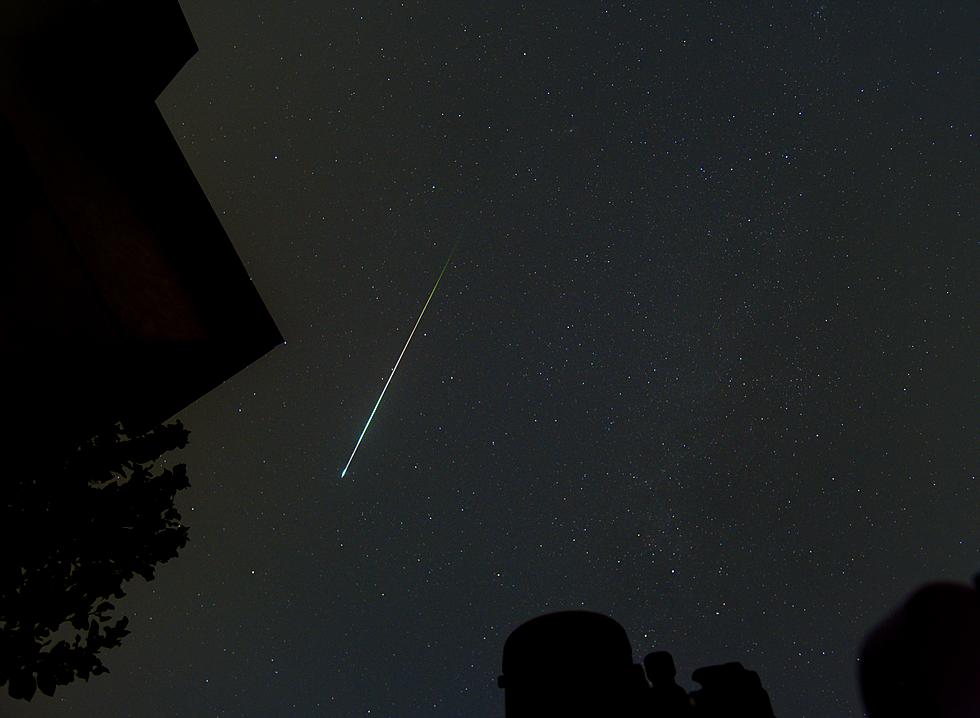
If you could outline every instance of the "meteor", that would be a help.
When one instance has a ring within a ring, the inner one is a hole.
[[[441,280],[451,261],[456,249],[455,244],[444,264],[415,324],[408,337],[381,392],[355,445],[349,460],[340,474],[340,478],[344,478],[364,437],[390,383],[426,311],[438,287]]]

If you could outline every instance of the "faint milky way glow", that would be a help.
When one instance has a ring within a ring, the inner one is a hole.
[[[863,716],[854,658],[864,634],[921,581],[972,577],[980,556],[975,405],[974,246],[980,214],[974,81],[973,3],[820,3],[474,2],[243,3],[230,0],[179,0],[199,49],[156,102],[287,343],[179,413],[192,437],[181,453],[192,487],[176,499],[191,530],[188,546],[148,584],[135,579],[126,599],[133,634],[103,658],[111,673],[26,702],[0,696],[0,715],[15,718],[148,715],[505,717],[504,692],[497,685],[504,642],[518,624],[544,612],[575,607],[605,613],[624,625],[637,662],[649,651],[671,651],[683,687],[696,667],[734,661],[759,674],[777,715]],[[457,238],[458,246],[384,414],[378,409],[343,480],[340,475],[431,287]],[[103,78],[92,79],[70,111],[116,113]],[[151,39],[169,48],[173,41],[161,23]]]
[[[455,252],[455,244],[443,266],[414,326],[409,335],[378,398],[358,439],[347,463],[339,476],[344,478],[364,437],[390,383],[428,307]]]

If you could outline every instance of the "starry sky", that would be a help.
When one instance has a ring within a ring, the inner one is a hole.
[[[178,498],[191,543],[149,583],[134,582],[124,603],[133,635],[105,658],[112,673],[11,708],[13,716],[503,716],[503,694],[496,686],[503,641],[516,624],[546,611],[583,607],[610,614],[627,628],[637,661],[654,648],[673,652],[683,683],[697,666],[737,659],[760,674],[779,716],[859,716],[854,658],[862,635],[920,581],[943,577],[965,580],[980,567],[975,394],[978,186],[975,3],[943,3],[351,2],[182,0],[200,49],[158,103],[287,342],[179,415],[191,432],[191,446],[170,459],[187,463],[192,486]],[[347,475],[339,475],[436,278],[454,243],[458,248]]]

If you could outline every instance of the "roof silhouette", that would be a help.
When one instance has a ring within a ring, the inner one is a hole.
[[[9,379],[10,409],[27,418],[43,421],[47,429],[83,438],[108,422],[122,421],[138,430],[159,424],[279,344],[283,339],[154,101],[198,48],[176,0],[38,3],[16,0],[0,24],[0,182],[8,201],[1,221],[7,241],[7,271],[1,284],[5,306],[15,308],[8,317],[2,352]]]

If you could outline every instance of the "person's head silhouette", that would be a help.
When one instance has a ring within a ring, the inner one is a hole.
[[[641,672],[632,660],[632,649],[625,630],[614,620],[601,614],[585,611],[566,611],[540,616],[523,624],[513,631],[505,643],[503,655],[503,672],[497,684],[505,690],[505,713],[508,718],[536,717],[547,715],[576,716],[616,716],[622,714],[628,702],[636,700],[639,687],[645,687]]]
[[[951,583],[935,583],[920,588],[897,610],[869,634],[862,647],[859,665],[861,691],[869,718],[912,715],[934,718],[977,718],[980,714],[980,594],[976,586]]]

